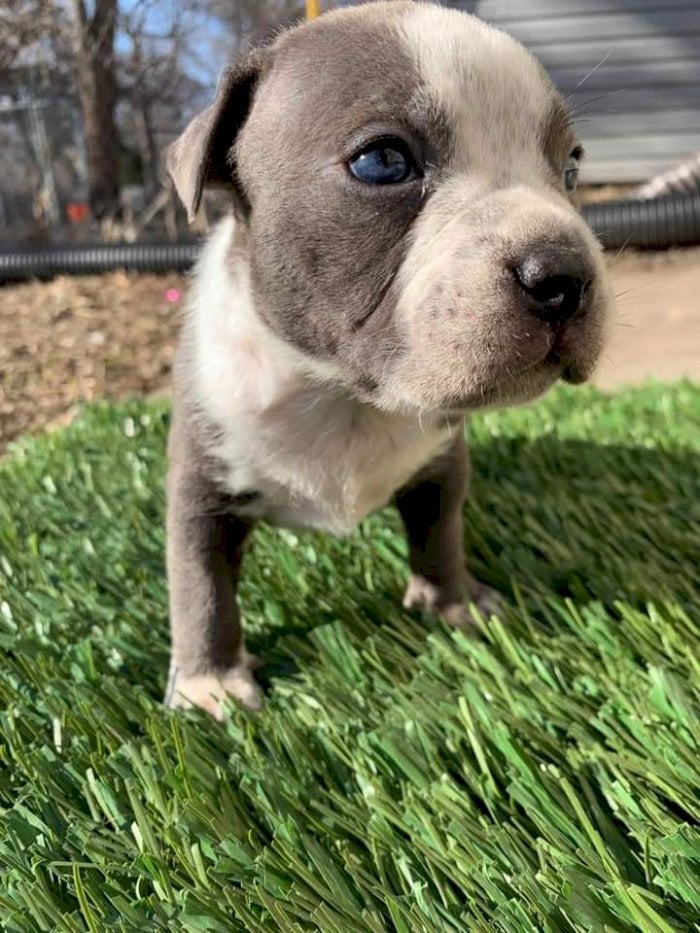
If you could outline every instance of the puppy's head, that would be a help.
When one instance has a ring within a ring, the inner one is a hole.
[[[534,397],[560,377],[578,383],[590,375],[601,348],[608,293],[599,246],[571,203],[581,151],[562,101],[540,65],[517,42],[466,14],[430,4],[394,0],[338,11],[291,30],[225,74],[213,106],[195,119],[169,153],[169,170],[190,213],[196,212],[204,183],[223,182],[233,190],[240,247],[249,254],[257,310],[274,331],[309,355],[324,360],[356,395],[387,410],[436,410],[515,402]]]

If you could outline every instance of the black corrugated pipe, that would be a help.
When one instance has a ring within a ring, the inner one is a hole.
[[[118,270],[155,273],[182,272],[191,267],[200,252],[201,242],[167,243],[100,244],[27,251],[17,250],[0,253],[0,282],[15,281],[31,278],[49,278],[61,274],[98,274]]]
[[[583,216],[606,248],[617,248],[625,246],[641,248],[659,248],[700,244],[700,193],[689,195],[669,195],[650,200],[618,200],[584,205],[582,209]]]
[[[0,283],[31,278],[48,278],[60,274],[97,274],[120,269],[136,272],[182,272],[193,264],[201,248],[201,242],[188,243],[95,245],[34,251],[14,250],[0,253]],[[700,243],[700,194],[664,196],[653,200],[619,200],[583,205],[582,214],[607,249],[625,246],[644,248],[661,248]]]

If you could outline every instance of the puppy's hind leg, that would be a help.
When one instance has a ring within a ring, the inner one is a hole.
[[[498,610],[499,595],[467,573],[464,554],[462,513],[469,472],[468,450],[460,433],[446,453],[418,473],[409,485],[400,490],[395,497],[408,537],[411,575],[403,603],[406,608],[420,608],[439,614],[449,624],[459,627],[466,627],[473,621],[463,600],[466,595],[486,615]]]

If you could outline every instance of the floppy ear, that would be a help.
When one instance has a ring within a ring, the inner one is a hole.
[[[204,185],[217,184],[232,187],[236,210],[245,214],[248,206],[245,194],[239,187],[236,177],[232,151],[236,135],[246,118],[252,103],[253,94],[267,58],[266,49],[255,49],[239,62],[226,69],[220,77],[214,102],[191,121],[182,134],[166,151],[166,166],[191,223],[200,205]]]

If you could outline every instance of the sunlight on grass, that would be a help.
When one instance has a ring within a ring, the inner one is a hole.
[[[700,389],[684,384],[605,397],[590,389],[561,390],[534,407],[481,416],[470,426],[475,480],[465,516],[473,570],[505,594],[505,613],[471,639],[400,608],[406,550],[395,514],[389,509],[345,540],[260,529],[246,565],[241,595],[251,648],[265,657],[261,678],[269,690],[265,711],[254,717],[236,709],[223,727],[197,712],[171,715],[160,706],[167,666],[167,619],[163,556],[163,453],[168,411],[159,404],[96,405],[67,430],[18,445],[0,466],[0,860],[0,920],[7,931],[200,930],[319,930],[328,933],[472,931],[688,931],[700,928],[700,617],[697,586],[700,545]]]

